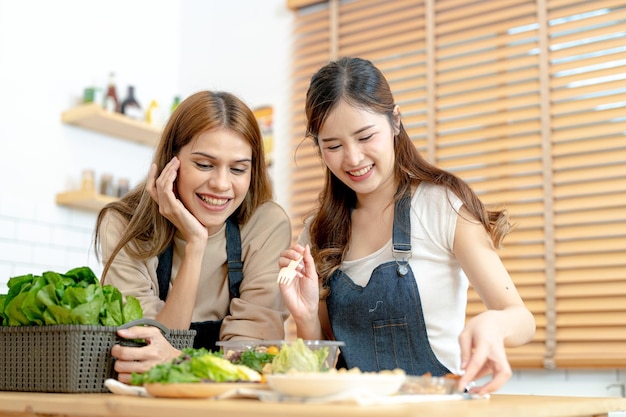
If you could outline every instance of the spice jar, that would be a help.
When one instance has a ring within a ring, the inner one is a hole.
[[[111,174],[104,174],[101,176],[100,183],[100,194],[105,195],[111,196],[115,196],[116,194],[114,189],[113,178]]]
[[[86,169],[82,171],[81,184],[81,190],[91,192],[95,191],[94,171],[90,169]]]
[[[121,178],[118,180],[118,184],[117,197],[121,197],[126,194],[129,190],[129,180],[126,178]]]

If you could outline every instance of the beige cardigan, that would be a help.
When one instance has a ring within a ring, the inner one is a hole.
[[[228,287],[225,226],[216,234],[209,236],[202,265],[201,278],[192,320],[196,322],[224,319],[219,340],[242,339],[284,339],[284,323],[289,313],[283,303],[276,280],[280,250],[288,248],[291,242],[291,230],[289,218],[284,209],[274,202],[267,202],[260,206],[246,224],[241,229],[243,272],[244,278],[240,286],[240,297],[231,300]],[[154,318],[165,303],[159,299],[159,291],[156,273],[158,258],[154,257],[144,261],[132,258],[123,250],[118,253],[107,274],[104,284],[114,285],[125,295],[133,295],[139,299],[146,317]],[[105,263],[118,241],[127,223],[119,214],[109,212],[102,222],[102,258]],[[175,241],[172,269],[172,280],[176,276],[185,243],[177,234]]]

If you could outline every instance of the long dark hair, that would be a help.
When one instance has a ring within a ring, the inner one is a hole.
[[[242,100],[230,93],[224,92],[202,91],[190,96],[179,104],[166,124],[152,161],[157,164],[157,172],[161,172],[167,163],[198,135],[204,132],[222,128],[229,129],[247,140],[251,147],[252,151],[251,184],[244,200],[232,216],[240,224],[244,224],[262,203],[272,198],[272,188],[265,160],[262,136],[256,119],[252,111]],[[159,213],[159,207],[146,190],[144,181],[128,193],[119,201],[108,204],[100,212],[97,219],[94,241],[97,259],[101,258],[100,237],[102,221],[108,211],[116,211],[129,221],[128,226],[104,267],[102,280],[118,252],[125,246],[130,255],[138,259],[147,259],[163,252],[172,243],[176,230],[175,226]]]
[[[345,57],[329,63],[312,76],[306,97],[305,111],[307,119],[306,136],[312,139],[321,153],[318,135],[327,117],[341,100],[353,106],[385,115],[391,125],[395,126],[393,112],[396,104],[388,82],[380,70],[369,61],[361,58]],[[495,246],[499,247],[511,228],[506,210],[487,210],[478,197],[462,179],[427,162],[420,154],[400,122],[399,132],[394,138],[395,162],[394,175],[398,184],[397,198],[422,181],[440,185],[449,189],[461,199],[467,208],[481,223],[490,235]],[[310,223],[311,249],[320,278],[325,287],[329,275],[341,265],[350,240],[351,222],[350,210],[356,203],[356,193],[338,179],[327,167],[325,171],[325,182]],[[321,295],[327,294],[327,289]]]

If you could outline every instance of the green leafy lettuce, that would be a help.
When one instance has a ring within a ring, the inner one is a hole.
[[[127,296],[125,303],[121,291],[110,285],[102,286],[90,267],[80,267],[69,270],[64,274],[51,271],[45,272],[40,276],[31,274],[10,278],[8,282],[8,293],[0,296],[0,322],[5,326],[49,325],[60,324],[75,324],[117,326],[143,317],[143,312],[139,302],[135,297]]]
[[[242,352],[240,358],[231,362],[237,364],[241,364],[253,369],[258,372],[262,372],[264,366],[267,364],[272,362],[276,355],[275,353],[259,352],[252,350],[247,350]]]
[[[324,363],[328,353],[328,347],[323,347],[316,350],[312,350],[307,347],[302,339],[298,338],[292,343],[283,345],[278,353],[272,361],[272,373],[287,373],[288,371],[311,372],[317,372],[328,371]]]
[[[210,352],[203,348],[197,349],[185,348],[179,357],[169,362],[156,365],[143,374],[133,373],[131,379],[131,385],[142,385],[148,383],[183,383],[208,382],[260,381],[261,377],[259,373],[243,365],[234,364],[228,360],[223,358],[220,352]]]

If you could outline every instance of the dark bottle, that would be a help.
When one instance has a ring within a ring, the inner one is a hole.
[[[121,113],[131,118],[139,120],[144,120],[144,115],[140,105],[137,101],[134,94],[134,86],[128,86],[127,96],[122,103],[120,109]]]
[[[112,71],[109,75],[109,80],[107,90],[105,95],[104,100],[103,106],[105,110],[112,112],[119,112],[119,102],[116,90],[115,75]]]
[[[120,198],[124,196],[129,190],[129,180],[126,178],[119,178],[118,183],[117,194]]]

